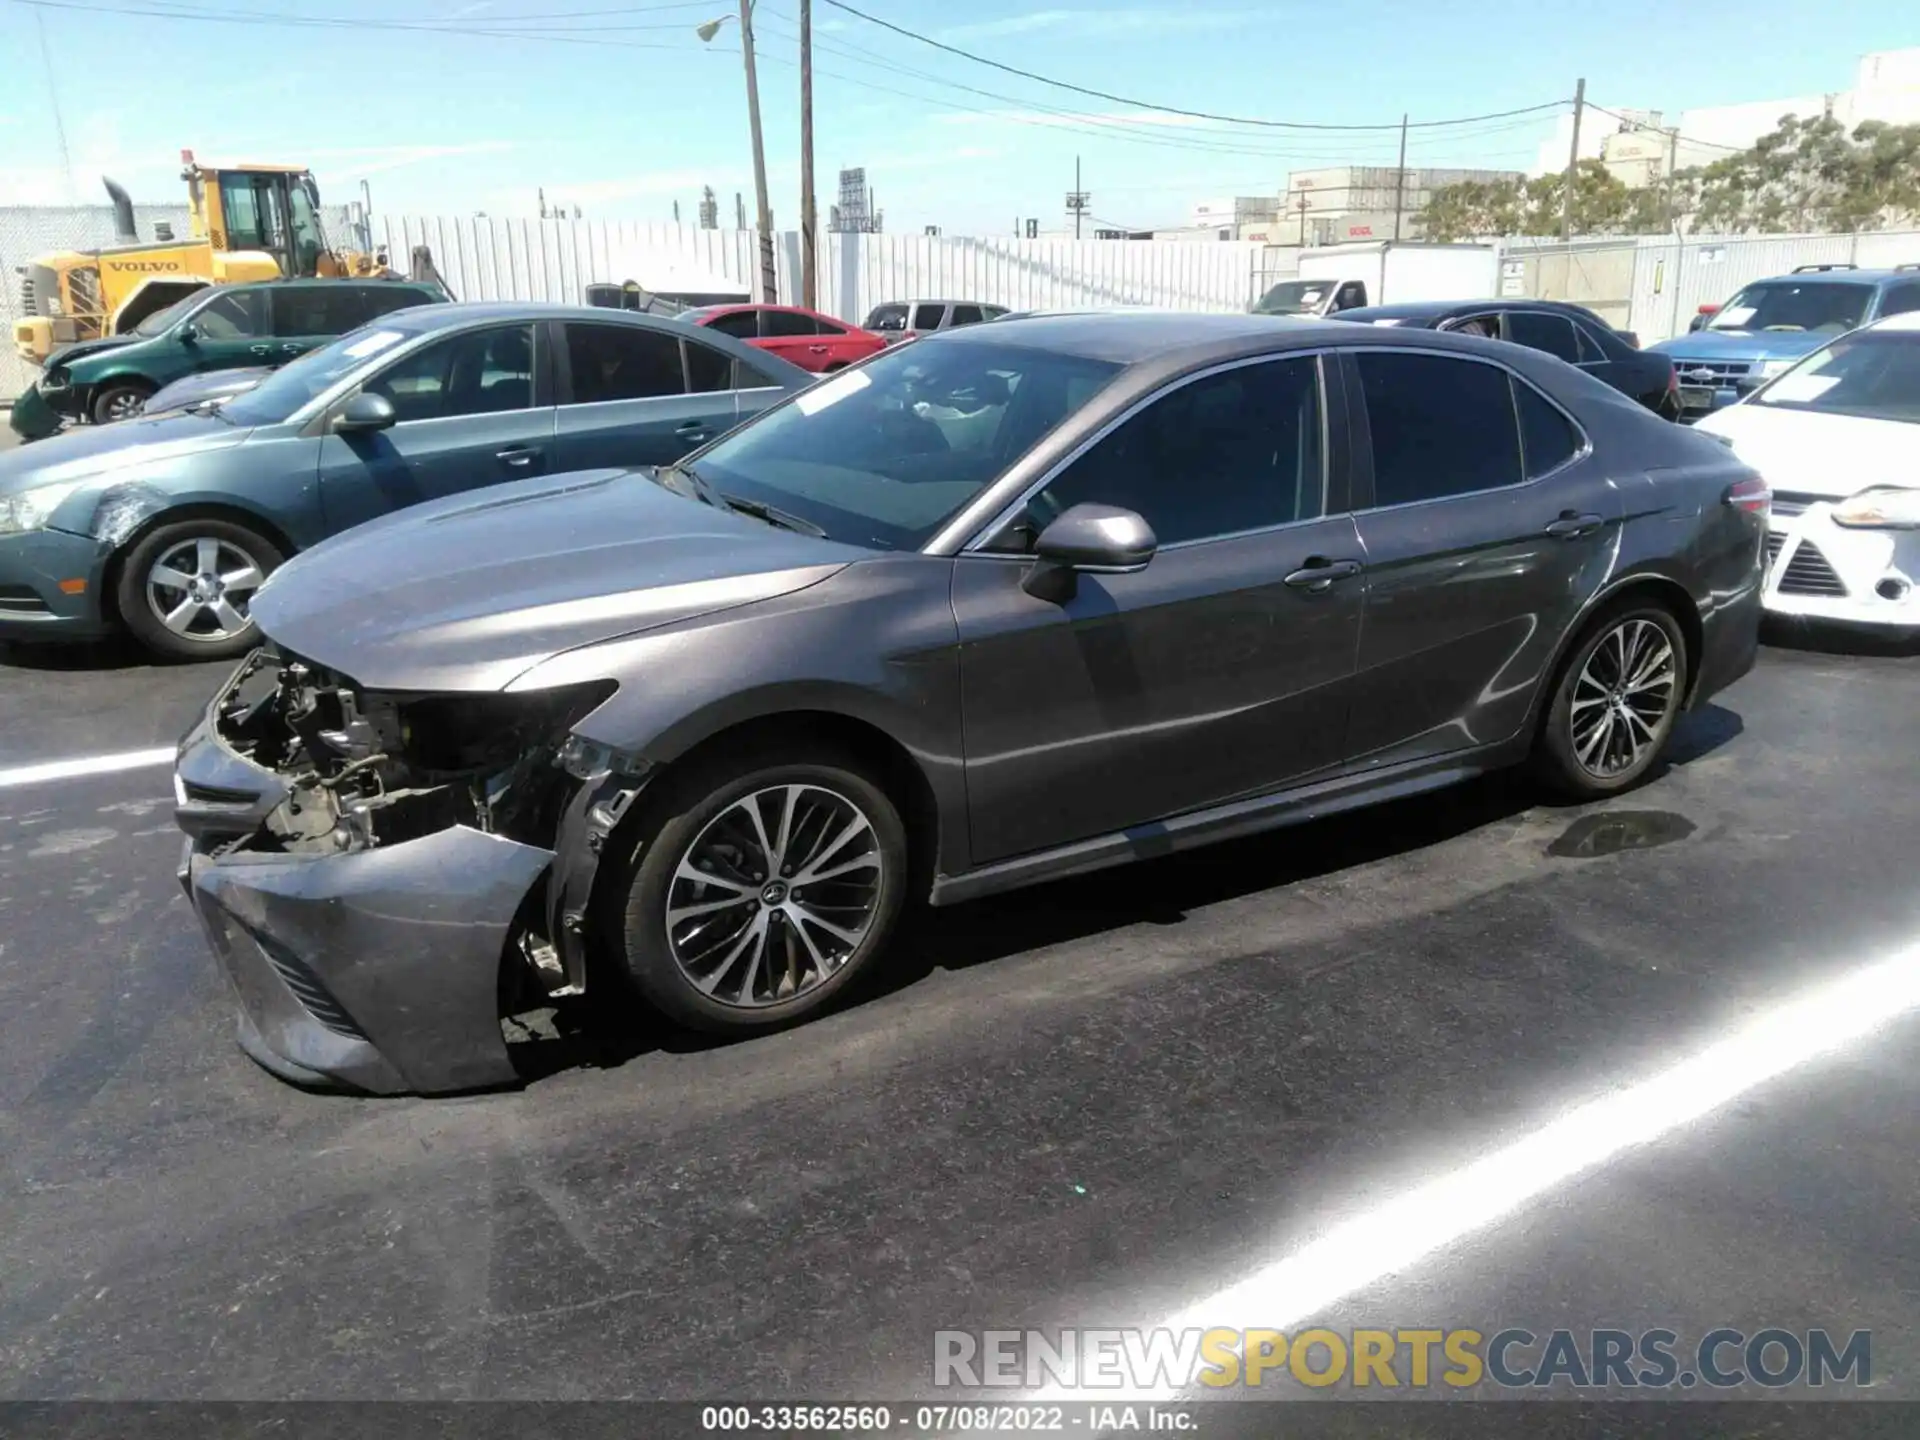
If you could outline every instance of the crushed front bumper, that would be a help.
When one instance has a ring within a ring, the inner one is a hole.
[[[459,825],[422,837],[347,853],[312,855],[249,850],[245,841],[289,795],[282,777],[242,757],[219,737],[215,711],[225,691],[180,746],[176,776],[177,820],[188,835],[179,879],[239,999],[239,1043],[259,1064],[292,1082],[372,1093],[440,1093],[512,1083],[516,1076],[499,1023],[502,963],[517,913],[552,862],[554,853]]]

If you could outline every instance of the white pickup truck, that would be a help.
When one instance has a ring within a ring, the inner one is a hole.
[[[1353,243],[1305,250],[1300,257],[1298,277],[1274,284],[1252,306],[1253,313],[1321,318],[1339,311],[1381,304],[1490,298],[1498,292],[1498,256],[1494,246],[1382,241]]]

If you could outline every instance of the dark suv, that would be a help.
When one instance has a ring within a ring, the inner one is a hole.
[[[392,311],[451,299],[442,287],[433,283],[387,280],[302,279],[209,287],[149,316],[128,333],[72,344],[52,354],[38,383],[15,402],[9,423],[25,439],[43,438],[70,421],[112,422],[139,414],[149,398],[166,385],[193,373],[239,367],[273,367]]]

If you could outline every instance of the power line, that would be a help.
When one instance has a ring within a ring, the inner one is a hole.
[[[1590,100],[1586,102],[1587,108],[1598,111],[1638,130],[1651,129],[1663,134],[1671,134],[1677,143],[1731,153],[1744,153],[1751,146],[1732,146],[1687,137],[1679,132],[1677,125],[1669,132],[1666,127],[1650,126],[1645,122],[1595,104]]]
[[[1118,104],[1196,119],[1259,127],[1319,131],[1399,131],[1402,122],[1375,124],[1340,124],[1256,119],[1183,109],[1093,89],[999,62],[938,40],[861,11],[841,0],[824,0],[829,5],[862,20],[955,56],[1042,84]],[[1458,119],[1417,122],[1407,128],[1434,128],[1539,113],[1560,108],[1571,102],[1559,100],[1538,105]]]

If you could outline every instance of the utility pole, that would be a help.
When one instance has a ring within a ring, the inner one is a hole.
[[[1675,170],[1677,163],[1678,125],[1669,130],[1669,142],[1667,166],[1665,179],[1664,214],[1664,229],[1671,232],[1675,225]]]
[[[1562,236],[1563,243],[1570,243],[1572,236],[1572,223],[1574,196],[1577,180],[1580,155],[1580,136],[1584,105],[1585,81],[1582,76],[1577,82],[1574,105],[1570,156],[1566,173],[1563,201]]]
[[[1079,240],[1081,236],[1082,219],[1091,196],[1081,188],[1081,166],[1080,157],[1076,156],[1074,189],[1067,195],[1066,208],[1073,215],[1075,239]]]
[[[761,300],[772,305],[778,298],[770,202],[768,190],[751,18],[753,0],[740,0],[740,23],[748,96],[752,154],[756,193],[758,246],[761,272]]]
[[[740,192],[736,192],[736,228],[743,231],[747,229],[746,215],[743,198]]]
[[[1306,224],[1310,201],[1309,197],[1303,189],[1297,203],[1297,207],[1300,217],[1300,230],[1299,243],[1301,248],[1305,249]]]
[[[1393,239],[1397,242],[1401,238],[1406,176],[1406,156],[1408,121],[1408,115],[1404,112],[1400,133],[1398,167],[1396,173],[1396,187],[1395,210]]]
[[[801,252],[802,284],[801,305],[816,310],[816,210],[814,178],[811,17],[811,0],[798,0],[800,49],[801,121]]]

